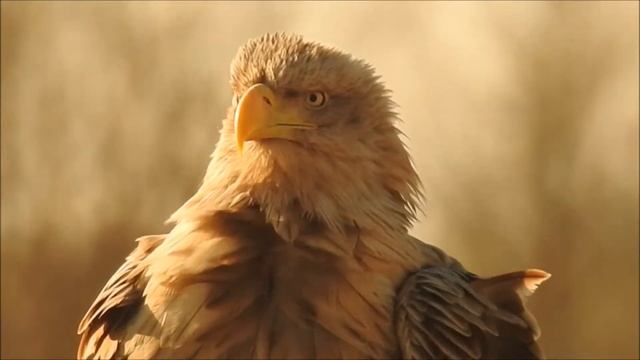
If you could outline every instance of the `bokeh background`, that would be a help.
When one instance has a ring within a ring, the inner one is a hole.
[[[393,91],[415,163],[425,185],[428,201],[425,212],[412,233],[453,253],[474,272],[487,275],[535,266],[554,273],[530,302],[543,328],[542,342],[550,358],[638,358],[638,239],[639,235],[638,190],[638,2],[305,3],[137,2],[1,2],[1,154],[2,358],[69,358],[75,355],[77,323],[101,287],[133,247],[135,237],[168,230],[162,222],[197,189],[215,142],[221,119],[231,101],[228,80],[229,63],[241,43],[266,32],[289,31],[343,49],[372,63]]]

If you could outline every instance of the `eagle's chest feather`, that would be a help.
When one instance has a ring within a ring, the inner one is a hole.
[[[279,358],[392,357],[398,354],[393,325],[393,306],[397,284],[406,274],[405,267],[384,257],[385,248],[378,248],[361,240],[361,234],[350,232],[339,234],[305,228],[294,241],[285,241],[274,232],[245,223],[225,222],[227,226],[222,231],[218,223],[189,229],[191,246],[184,243],[176,244],[165,255],[173,258],[173,266],[162,273],[162,277],[172,277],[175,288],[168,305],[161,306],[155,311],[164,313],[163,325],[170,331],[174,346],[178,347],[197,342],[195,357],[266,357]],[[184,274],[193,274],[189,281]]]

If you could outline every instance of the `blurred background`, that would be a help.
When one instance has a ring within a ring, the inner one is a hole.
[[[343,49],[372,63],[394,93],[409,145],[429,199],[424,213],[412,233],[445,249],[477,273],[487,275],[532,267],[543,268],[554,275],[529,302],[543,328],[542,342],[549,358],[638,358],[638,239],[639,235],[638,190],[638,2],[309,3],[137,2],[1,2],[1,233],[2,287],[1,322],[3,358],[70,358],[76,355],[76,325],[98,292],[134,245],[135,237],[169,230],[162,222],[197,189],[218,135],[220,121],[231,102],[228,84],[229,62],[242,43],[265,32],[288,31]]]

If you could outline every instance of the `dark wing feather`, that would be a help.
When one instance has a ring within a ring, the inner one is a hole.
[[[115,342],[108,347],[104,343],[112,332],[116,330],[122,320],[136,310],[142,299],[143,286],[139,283],[144,270],[140,264],[164,239],[166,235],[153,235],[139,238],[137,248],[129,255],[124,263],[109,280],[79,324],[78,333],[82,336],[78,351],[77,358],[112,358],[119,345]]]
[[[513,273],[487,279],[478,279],[473,275],[460,270],[443,267],[431,267],[422,269],[408,278],[403,284],[396,301],[396,331],[403,357],[411,359],[439,359],[522,358],[537,359],[543,357],[536,341],[539,334],[539,329],[533,317],[524,306],[524,297],[531,294],[539,284],[548,278],[549,274],[539,270],[530,270]]]

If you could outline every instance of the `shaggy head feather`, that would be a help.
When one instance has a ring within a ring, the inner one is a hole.
[[[264,212],[266,221],[272,223],[277,230],[284,224],[294,234],[299,224],[311,220],[320,221],[332,229],[342,231],[345,226],[380,228],[387,232],[404,232],[414,219],[421,197],[420,182],[396,126],[397,118],[389,92],[369,64],[337,50],[304,40],[298,35],[272,34],[252,40],[240,48],[231,66],[231,85],[235,99],[223,124],[218,142],[201,188],[170,220],[177,221],[199,217],[215,211],[240,209],[255,205]],[[266,139],[248,142],[242,154],[236,146],[233,120],[238,101],[249,88],[256,84],[265,84],[287,106],[309,122],[317,125],[317,129],[296,131],[293,139]],[[305,105],[305,97],[312,92],[322,92],[329,96],[325,106],[314,110]]]

